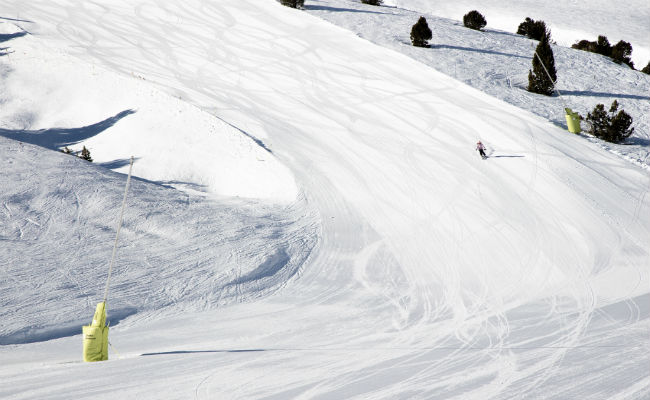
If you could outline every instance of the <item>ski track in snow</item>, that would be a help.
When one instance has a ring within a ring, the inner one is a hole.
[[[142,180],[134,180],[112,292],[118,294],[109,307],[120,321],[111,334],[122,356],[97,366],[102,374],[84,364],[53,364],[80,352],[80,336],[69,337],[90,316],[95,294],[102,290],[107,243],[111,242],[124,177],[61,154],[35,160],[41,149],[1,138],[2,152],[15,166],[3,175],[3,242],[11,241],[4,273],[1,319],[12,323],[3,328],[1,380],[9,384],[0,394],[9,398],[64,398],[92,393],[100,397],[177,398],[438,398],[461,399],[514,398],[643,398],[650,395],[647,334],[649,329],[647,247],[650,237],[648,171],[512,106],[489,97],[395,51],[380,48],[302,12],[283,8],[271,1],[242,0],[223,4],[196,0],[181,4],[142,0],[136,4],[117,1],[113,7],[73,0],[65,2],[6,3],[39,24],[33,30],[82,60],[128,76],[140,77],[258,138],[293,172],[302,192],[294,202],[283,206],[182,193]],[[471,149],[477,137],[484,138],[491,157],[483,162]],[[42,264],[42,277],[24,267]],[[88,272],[100,275],[89,288]],[[29,188],[11,183],[34,182]],[[80,311],[77,295],[87,308]]]

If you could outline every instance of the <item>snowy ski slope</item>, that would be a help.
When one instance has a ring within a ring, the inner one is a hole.
[[[0,2],[3,20],[2,93],[0,200],[0,305],[0,397],[10,399],[68,399],[74,397],[164,399],[434,399],[545,398],[638,399],[650,397],[649,353],[650,173],[643,167],[548,121],[471,87],[389,46],[379,46],[306,12],[289,9],[270,0],[204,1],[111,0],[107,3],[66,0],[4,1]],[[130,154],[137,159],[108,309],[113,347],[109,362],[82,364],[80,325],[88,322],[102,291],[125,177],[119,173]],[[97,160],[93,165],[51,150],[63,143],[88,146]],[[481,160],[472,149],[479,136],[488,145],[489,160]],[[318,2],[332,11],[338,3]],[[351,7],[347,19],[360,17]]]

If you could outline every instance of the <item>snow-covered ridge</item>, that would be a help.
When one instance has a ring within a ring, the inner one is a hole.
[[[89,149],[94,162],[117,171],[126,172],[129,156],[136,158],[135,176],[183,188],[220,195],[267,199],[284,203],[295,201],[297,189],[292,175],[263,144],[227,123],[178,97],[165,93],[139,75],[121,76],[105,67],[83,61],[44,43],[41,35],[27,35],[5,43],[9,46],[2,66],[5,72],[1,78],[3,107],[0,111],[0,135],[57,150],[66,146],[75,151],[80,151],[83,145]],[[5,31],[22,34],[12,21],[0,23]]]

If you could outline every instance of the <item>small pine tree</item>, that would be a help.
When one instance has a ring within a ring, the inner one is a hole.
[[[642,69],[641,68],[641,72],[645,73],[646,74],[650,74],[650,60],[647,65]]]
[[[548,31],[546,25],[544,21],[535,21],[528,17],[518,26],[517,34],[524,35],[531,39],[540,40],[545,33],[549,33],[549,41],[550,39],[550,31]]]
[[[624,63],[634,70],[634,64],[631,59],[632,47],[630,43],[621,40],[611,48],[611,56],[614,62],[619,64]]]
[[[383,4],[383,0],[361,0],[361,2],[365,4],[374,5],[378,6]]]
[[[480,30],[486,26],[486,21],[483,15],[479,12],[475,10],[472,10],[463,17],[463,22],[465,27],[476,30]]]
[[[634,132],[634,128],[630,128],[632,121],[632,117],[623,110],[618,111],[619,103],[615,100],[607,113],[603,104],[597,104],[593,111],[588,114],[586,119],[591,125],[590,133],[597,137],[612,143],[621,143]]]
[[[92,162],[93,162],[93,160],[90,154],[90,152],[84,145],[83,148],[79,157],[87,161]]]
[[[67,146],[65,147],[63,147],[65,148],[60,151],[66,154],[71,154],[72,152],[71,148],[70,150]]]
[[[432,32],[427,23],[426,19],[422,15],[417,22],[414,26],[413,24],[410,36],[413,46],[420,47],[427,47],[429,41],[432,37]]]
[[[590,52],[595,52],[595,50],[596,42],[592,42],[588,40],[580,40],[580,41],[576,43],[571,46],[572,48]]]
[[[292,8],[302,8],[304,5],[304,0],[280,0],[281,4]]]
[[[549,96],[552,95],[557,78],[556,71],[554,64],[554,56],[549,41],[550,32],[543,36],[539,43],[533,56],[532,65],[532,70],[529,70],[528,82],[529,81],[527,91]]]
[[[606,36],[600,35],[599,35],[595,45],[594,52],[610,57],[612,49],[611,45]]]

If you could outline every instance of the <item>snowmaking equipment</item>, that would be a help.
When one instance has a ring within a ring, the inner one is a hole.
[[[109,342],[108,340],[109,326],[106,322],[106,304],[110,280],[115,258],[120,231],[122,224],[127,195],[131,177],[134,159],[131,157],[129,170],[119,219],[116,231],[116,235],[105,288],[103,301],[97,304],[91,324],[82,327],[83,345],[83,361],[87,362],[102,361],[108,360],[108,348]]]
[[[568,131],[572,133],[579,134],[581,131],[580,120],[580,116],[578,113],[574,112],[568,107],[565,110],[565,116],[567,123]]]

